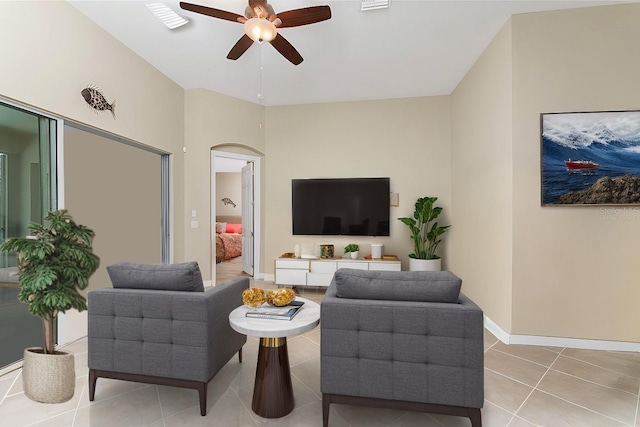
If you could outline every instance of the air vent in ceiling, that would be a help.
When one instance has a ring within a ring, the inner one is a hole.
[[[365,11],[385,8],[389,8],[390,0],[361,0],[361,11]]]
[[[164,24],[170,29],[174,29],[186,24],[189,22],[187,19],[183,18],[176,13],[166,5],[163,3],[155,3],[151,4],[146,5],[149,10]]]

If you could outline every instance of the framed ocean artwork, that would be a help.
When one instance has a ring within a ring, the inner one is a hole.
[[[590,205],[640,205],[640,111],[610,111],[606,112],[541,113],[541,201],[543,206]]]

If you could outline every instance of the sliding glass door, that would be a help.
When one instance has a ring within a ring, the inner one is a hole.
[[[28,225],[32,222],[41,222],[48,211],[56,208],[57,181],[56,176],[56,147],[57,121],[16,107],[5,104],[0,102],[0,242],[10,238],[29,234]],[[15,254],[2,253],[0,257],[0,344],[0,369],[21,359],[24,348],[32,346],[42,346],[42,335],[40,319],[30,314],[27,305],[17,301],[18,290],[17,261]]]

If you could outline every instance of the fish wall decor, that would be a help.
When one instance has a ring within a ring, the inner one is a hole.
[[[100,111],[110,111],[114,119],[116,118],[115,113],[115,100],[111,103],[108,102],[102,93],[100,89],[93,85],[89,85],[80,92],[82,96],[89,107],[95,110],[96,114]]]
[[[235,209],[236,205],[230,198],[224,198],[220,200],[226,205],[232,205]]]

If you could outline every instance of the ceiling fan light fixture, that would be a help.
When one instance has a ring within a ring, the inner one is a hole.
[[[245,21],[244,26],[245,34],[255,42],[260,42],[265,41],[270,42],[275,38],[277,34],[277,30],[274,24],[266,19],[262,18],[252,18]]]

